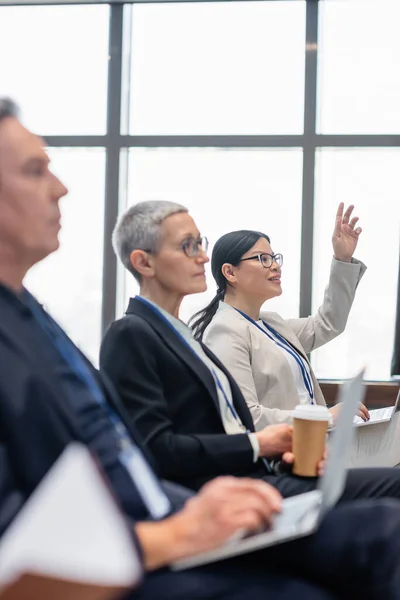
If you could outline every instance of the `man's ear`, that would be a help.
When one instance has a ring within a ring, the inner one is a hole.
[[[231,284],[236,283],[235,267],[232,264],[228,263],[224,263],[222,266],[221,271],[226,280]]]
[[[150,254],[142,250],[137,249],[132,251],[130,255],[130,260],[131,264],[136,271],[140,274],[142,278],[148,279],[154,276],[154,270],[152,262],[153,262]]]

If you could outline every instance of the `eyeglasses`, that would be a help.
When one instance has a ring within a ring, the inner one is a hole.
[[[207,237],[204,236],[197,239],[189,238],[181,244],[181,248],[187,257],[192,258],[197,256],[199,252],[200,247],[204,253],[207,253],[209,243]]]
[[[283,254],[274,254],[274,255],[267,253],[261,253],[254,256],[242,259],[238,262],[241,262],[251,260],[258,260],[262,266],[262,267],[266,268],[270,268],[274,262],[280,267],[283,265]]]
[[[207,237],[204,236],[197,239],[193,238],[189,238],[182,243],[180,247],[187,257],[192,258],[197,256],[199,252],[200,247],[204,253],[207,253],[208,248],[209,244]],[[143,250],[143,251],[151,254],[153,252],[150,250]]]

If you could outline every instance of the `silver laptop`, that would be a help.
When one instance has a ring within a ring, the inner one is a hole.
[[[338,402],[343,403],[334,431],[330,434],[329,451],[324,474],[320,479],[317,490],[308,492],[283,500],[281,512],[276,517],[271,528],[265,532],[240,537],[236,536],[217,549],[200,554],[191,558],[180,560],[171,565],[172,569],[179,570],[190,568],[277,544],[310,534],[316,530],[320,521],[328,510],[336,504],[342,494],[345,485],[347,466],[351,451],[354,434],[353,419],[359,404],[364,399],[365,389],[362,371],[354,378],[340,385]]]
[[[363,421],[357,414],[354,418],[354,424],[356,427],[365,426],[386,422],[390,422],[396,412],[398,412],[400,408],[399,404],[400,396],[400,387],[399,389],[394,407],[393,406],[376,409],[369,410],[370,418],[368,421]]]

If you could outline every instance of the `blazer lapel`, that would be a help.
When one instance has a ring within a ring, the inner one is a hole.
[[[63,391],[62,387],[54,376],[52,369],[45,368],[46,362],[41,360],[40,348],[33,347],[24,327],[21,319],[15,318],[15,313],[6,303],[2,303],[2,318],[0,324],[0,334],[5,336],[9,342],[10,346],[15,348],[16,353],[20,358],[24,362],[47,383],[53,392],[51,396],[44,395],[45,399],[51,398],[51,409],[56,409],[74,439],[79,440],[79,428],[76,422],[72,411],[68,410],[69,403],[67,398]]]
[[[155,472],[158,472],[158,468],[152,457],[144,444],[140,434],[133,425],[131,419],[119,397],[112,383],[104,373],[101,373],[97,370],[89,363],[100,386],[105,396],[107,401],[112,407],[121,419],[126,428],[130,434],[135,443],[140,449]]]
[[[217,392],[214,380],[209,370],[199,358],[187,346],[175,332],[171,326],[167,323],[154,311],[142,302],[135,298],[131,298],[126,313],[127,315],[132,314],[139,316],[148,322],[163,340],[168,347],[173,351],[192,372],[202,385],[206,388],[216,407],[220,416],[220,412]]]
[[[249,410],[245,400],[241,391],[235,380],[223,364],[212,352],[205,344],[201,343],[203,349],[207,355],[226,376],[229,382],[231,388],[233,404],[243,424],[249,431],[254,432],[254,424]]]
[[[262,317],[266,324],[270,326],[273,329],[280,335],[308,362],[308,357],[300,343],[298,339],[291,329],[280,322],[276,322],[276,321],[271,314],[267,312],[263,312]]]

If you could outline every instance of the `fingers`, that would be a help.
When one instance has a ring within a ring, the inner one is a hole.
[[[262,519],[258,513],[251,510],[252,509],[247,509],[235,515],[237,523],[236,529],[252,532],[256,532],[263,529],[267,528],[271,525],[273,520],[271,514],[268,518]]]
[[[344,208],[344,202],[340,202],[339,206],[338,207],[336,215],[336,219],[338,219],[342,220]]]
[[[292,447],[292,442],[293,426],[286,424],[279,424],[275,425],[270,425],[255,433],[260,446],[260,456],[265,456],[270,457],[277,456],[281,456],[283,452],[290,451]]]
[[[327,450],[326,448],[324,454],[323,458],[319,462],[317,468],[318,475],[321,476],[324,472],[325,463],[327,458]],[[282,456],[282,460],[288,464],[294,464],[294,454],[290,452],[287,452]]]
[[[331,414],[333,418],[334,423],[340,412],[341,407],[340,402],[329,409],[329,411]]]
[[[292,435],[293,430],[293,426],[285,423],[281,424],[279,424],[267,426],[264,430],[273,433],[271,432],[276,432],[283,435]]]
[[[349,226],[354,229],[355,224],[356,224],[359,219],[358,217],[353,217],[349,223]]]
[[[270,505],[261,498],[254,494],[248,494],[243,493],[232,496],[226,503],[224,509],[228,515],[233,516],[250,511],[258,516],[259,523],[270,522],[270,521],[275,513],[280,512],[277,510],[273,510]]]
[[[328,457],[328,446],[325,446],[325,449],[324,454],[321,460],[318,464],[317,469],[318,476],[322,476],[324,473],[326,462],[326,461]]]
[[[349,228],[353,229],[355,234],[358,236],[359,236],[362,231],[362,228],[360,227],[356,227],[358,228],[354,229],[357,222],[358,222],[359,218],[357,217],[353,217],[348,225]]]
[[[285,452],[282,457],[282,460],[288,464],[293,464],[294,462],[294,454],[291,452]]]
[[[230,494],[235,486],[238,493],[243,494],[246,499],[251,495],[258,498],[263,504],[269,506],[272,511],[276,512],[280,511],[282,499],[281,494],[272,486],[261,480],[255,480],[248,478],[241,478],[237,480],[238,485],[232,486]]]
[[[247,480],[243,481],[237,480],[238,485],[229,484],[230,489],[222,498],[215,496],[203,496],[202,503],[208,505],[208,514],[215,517],[215,523],[221,523],[231,531],[242,528],[254,530],[271,523],[275,514],[279,512],[281,507],[281,498],[279,493],[271,486],[260,480]]]
[[[354,209],[354,205],[350,205],[345,212],[343,216],[342,222],[345,224],[348,224],[352,213]]]
[[[342,201],[339,205],[336,215],[335,226],[333,236],[334,239],[340,236],[342,225],[349,225],[353,230],[355,225],[359,219],[358,217],[353,217],[350,223],[350,218],[352,213],[354,209],[354,205],[350,205],[347,209],[343,215],[344,208],[344,204]],[[361,233],[361,231],[357,232],[357,234]]]
[[[335,221],[335,225],[333,234],[333,238],[339,237],[342,223],[344,204],[342,201],[339,205],[336,215]]]
[[[293,435],[293,426],[288,424],[281,424],[276,426],[278,428],[277,431],[280,435],[282,440],[291,440]]]
[[[202,488],[201,493],[218,498],[222,501],[235,497],[243,497],[243,503],[246,507],[246,498],[253,496],[258,497],[264,505],[270,506],[271,510],[279,511],[280,509],[282,498],[279,492],[272,486],[261,480],[257,480],[249,478],[238,478],[228,476],[224,477],[219,477],[208,483]]]
[[[358,415],[363,421],[367,421],[370,419],[370,415],[368,410],[366,406],[363,404],[361,402],[358,408]]]
[[[281,426],[283,427],[283,428],[281,432],[281,442],[283,446],[283,450],[281,451],[286,451],[291,450],[292,446],[293,434],[293,426],[286,424]]]

